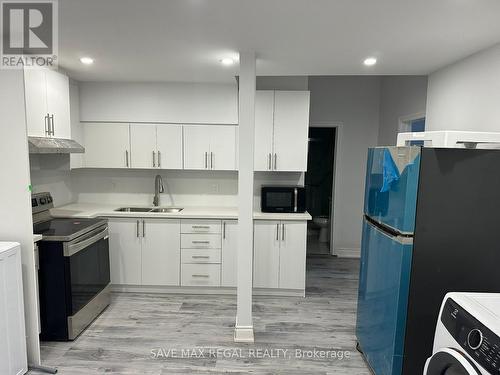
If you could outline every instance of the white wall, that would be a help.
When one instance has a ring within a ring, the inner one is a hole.
[[[361,236],[361,228],[363,209],[367,147],[377,146],[379,114],[380,78],[372,76],[310,76],[309,81],[309,89],[311,93],[310,125],[322,125],[327,126],[331,123],[342,123],[341,136],[341,143],[338,152],[339,159],[337,165],[339,178],[335,184],[336,194],[334,211],[334,224],[335,230],[333,239],[335,252],[340,255],[359,255]]]
[[[40,364],[40,355],[38,333],[38,310],[35,286],[34,250],[33,239],[33,230],[31,206],[30,178],[24,96],[23,72],[19,70],[0,70],[0,111],[2,118],[0,126],[0,169],[2,176],[0,187],[0,194],[3,198],[0,207],[0,217],[2,218],[0,228],[0,241],[15,241],[21,244],[24,296],[28,358],[28,363],[35,364]]]
[[[429,77],[427,103],[427,119],[426,126],[427,130],[462,130],[500,132],[500,44],[480,52],[431,74]]]
[[[384,146],[396,144],[397,135],[399,126],[399,118],[421,113],[425,113],[426,109],[427,85],[427,76],[385,76],[381,78],[380,105],[380,113],[378,139],[378,145]]]

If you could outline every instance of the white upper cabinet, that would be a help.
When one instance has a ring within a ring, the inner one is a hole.
[[[309,105],[310,97],[309,92],[297,91],[275,91],[274,112],[274,169],[280,171],[307,171],[308,130],[309,126]]]
[[[203,170],[236,170],[236,126],[222,125],[184,125],[184,169]]]
[[[274,91],[257,91],[255,99],[255,139],[254,162],[254,171],[267,171],[272,169],[271,161],[273,152],[273,129],[274,107]]]
[[[49,114],[51,117],[52,136],[58,138],[62,138],[71,139],[70,101],[69,103],[69,81],[68,77],[64,75],[51,70],[46,71],[47,95],[47,106]]]
[[[237,126],[209,126],[210,130],[210,169],[215,170],[236,170],[236,132]]]
[[[307,171],[307,159],[310,95],[308,91],[257,91],[256,95],[255,110],[255,146],[254,167],[255,171]]]
[[[157,167],[161,169],[182,169],[183,167],[182,161],[183,133],[182,125],[168,124],[164,125],[157,125],[156,130]]]
[[[80,87],[80,111],[81,121],[88,122],[138,122],[151,123],[234,124],[238,124],[238,93],[236,84],[196,83],[141,83],[81,82]]]
[[[129,168],[131,164],[130,156],[130,147],[129,124],[105,123],[87,123],[83,124],[83,135],[85,148],[84,159],[84,166],[88,168]]]
[[[54,71],[42,69],[24,69],[25,95],[27,119],[28,136],[66,138],[71,138],[71,128],[69,96],[69,80],[67,76]]]
[[[210,135],[210,130],[208,126],[202,125],[191,125],[189,126],[184,126],[184,169],[201,170],[209,169]]]
[[[156,168],[157,161],[156,152],[156,125],[142,124],[130,124],[130,143],[131,161],[130,166],[133,168]]]
[[[28,136],[43,137],[49,136],[48,131],[47,90],[45,76],[45,71],[41,69],[25,69],[24,72],[25,98],[26,110],[27,128]]]

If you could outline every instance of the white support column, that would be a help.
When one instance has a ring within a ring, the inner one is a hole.
[[[237,312],[234,338],[234,342],[254,342],[252,311],[253,256],[253,225],[254,149],[255,107],[256,71],[255,51],[240,52],[239,101],[239,156],[238,193],[239,220],[238,227],[237,285]]]

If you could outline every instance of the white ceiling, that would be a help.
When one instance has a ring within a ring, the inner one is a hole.
[[[426,74],[475,52],[500,42],[500,1],[496,0],[162,0],[59,0],[60,65],[78,80],[175,81],[231,81],[238,71],[238,66],[222,67],[218,60],[227,56],[237,56],[238,50],[255,49],[258,57],[257,75],[327,75],[350,74]],[[374,67],[367,68],[361,63],[366,56],[378,56],[379,63]],[[93,66],[83,66],[78,59],[86,55],[96,58]]]

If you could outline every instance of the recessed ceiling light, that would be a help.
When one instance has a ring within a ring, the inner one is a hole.
[[[231,58],[224,58],[220,60],[221,64],[227,66],[233,65],[234,64],[234,60]]]
[[[365,59],[363,63],[364,63],[364,65],[368,66],[372,66],[376,64],[377,63],[377,59],[374,57],[369,57]]]
[[[88,65],[93,64],[94,60],[93,58],[89,57],[82,57],[81,59],[80,57],[80,62],[86,65]]]

